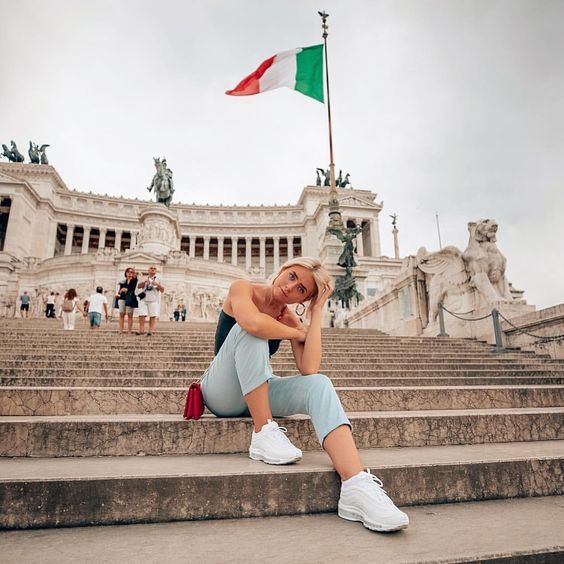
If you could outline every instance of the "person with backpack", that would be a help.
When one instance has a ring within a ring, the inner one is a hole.
[[[83,310],[78,303],[79,301],[76,290],[70,287],[64,295],[62,306],[63,330],[74,330],[75,324],[76,310],[78,310],[84,314]]]

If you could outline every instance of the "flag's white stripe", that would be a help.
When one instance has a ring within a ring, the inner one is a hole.
[[[266,72],[260,80],[259,87],[261,92],[281,87],[288,87],[294,90],[297,70],[297,62],[296,55],[303,49],[297,48],[291,50],[282,52],[277,54],[273,64]]]

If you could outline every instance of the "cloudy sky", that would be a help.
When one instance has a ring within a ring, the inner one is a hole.
[[[14,139],[24,154],[29,141],[49,143],[48,156],[70,188],[147,199],[146,187],[154,174],[152,156],[165,156],[175,176],[176,201],[220,204],[295,204],[303,187],[315,181],[315,167],[328,165],[326,107],[293,91],[281,90],[241,99],[223,94],[275,52],[320,43],[319,8],[330,13],[329,51],[336,168],[350,172],[354,187],[372,190],[385,205],[381,225],[384,255],[393,254],[389,213],[398,213],[401,255],[416,253],[418,247],[439,248],[434,214],[439,213],[442,242],[466,248],[468,221],[491,216],[500,222],[498,245],[508,259],[509,280],[525,291],[529,302],[544,307],[564,302],[564,4],[564,0],[315,0],[245,0],[169,1],[0,0],[0,144]]]

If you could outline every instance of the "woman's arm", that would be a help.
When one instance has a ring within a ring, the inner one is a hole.
[[[74,307],[79,310],[84,316],[85,314],[84,310],[80,307],[79,303],[79,299],[77,298],[76,297],[73,301],[75,302]]]
[[[298,370],[304,375],[313,374],[318,373],[322,357],[321,320],[324,306],[332,293],[332,287],[328,284],[323,290],[321,295],[317,296],[310,305],[310,323],[307,329],[307,336],[304,342],[296,342],[292,340],[291,345]],[[295,314],[288,312],[281,321],[283,322],[292,315],[295,318],[293,322],[301,323]]]
[[[253,301],[253,293],[251,284],[243,280],[239,280],[232,283],[229,292],[228,296],[234,316],[238,324],[246,331],[252,335],[264,339],[289,339],[304,340],[307,332],[305,328],[299,327],[290,327],[274,319],[268,315],[260,312]]]

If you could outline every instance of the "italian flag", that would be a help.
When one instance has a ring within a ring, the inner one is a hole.
[[[279,53],[261,63],[257,69],[245,78],[233,89],[226,91],[226,95],[239,96],[253,95],[282,87],[287,87],[302,93],[324,103],[323,82],[323,44],[294,49]]]

